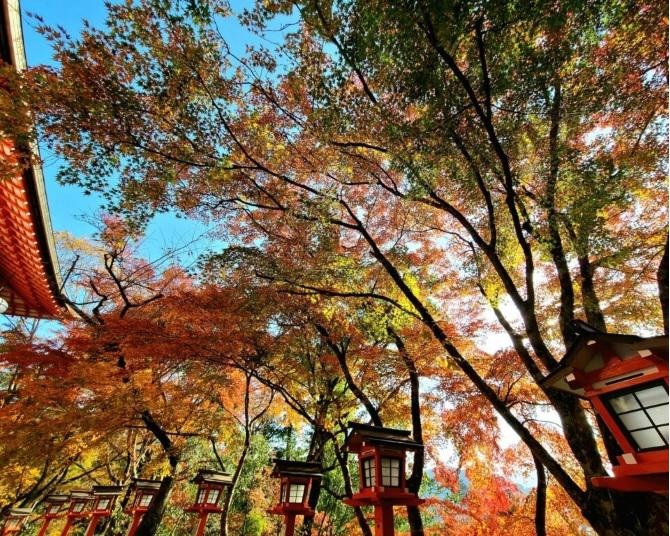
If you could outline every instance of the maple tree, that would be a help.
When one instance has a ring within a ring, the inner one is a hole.
[[[465,3],[269,2],[243,14],[244,22],[260,33],[281,16],[299,16],[299,31],[286,31],[281,47],[257,48],[241,59],[231,54],[216,21],[230,14],[224,2],[144,0],[110,7],[107,30],[85,29],[78,41],[47,27],[60,67],[29,69],[20,84],[49,144],[69,161],[60,179],[104,192],[117,211],[142,224],[155,211],[176,207],[188,214],[221,221],[229,247],[223,255],[209,257],[205,272],[235,273],[238,290],[265,287],[312,310],[306,329],[329,351],[316,360],[326,376],[311,384],[310,397],[328,385],[328,373],[346,379],[347,401],[365,409],[372,422],[381,422],[379,401],[394,389],[385,375],[401,362],[403,344],[412,360],[427,358],[409,378],[435,380],[452,437],[462,453],[497,436],[497,414],[522,439],[539,479],[534,525],[539,533],[545,525],[545,499],[577,508],[599,534],[641,533],[667,528],[667,505],[655,495],[608,492],[591,487],[590,477],[606,474],[595,420],[574,398],[538,386],[573,339],[572,322],[580,316],[601,330],[667,329],[667,223],[665,186],[667,47],[663,7],[655,3]],[[236,335],[216,351],[191,339],[187,353],[194,362],[238,356],[227,364],[251,370],[312,426],[319,408],[295,404],[308,399],[290,377],[298,356],[284,354],[273,369],[263,371],[239,360],[241,355],[267,355],[274,328],[269,314],[243,317],[256,327],[245,334],[239,309],[223,313]],[[516,496],[500,503],[510,484],[485,471],[473,479],[500,491],[466,502],[474,520],[488,500],[499,503],[492,511],[524,510]],[[385,421],[410,423],[407,398],[390,396],[381,414]],[[538,421],[540,407],[552,407],[563,425],[560,435]],[[348,377],[341,354],[343,340],[352,340],[358,370]],[[494,354],[481,349],[490,334],[506,335],[509,348]],[[152,347],[137,337],[142,354],[170,358],[166,345]],[[190,304],[182,300],[173,313],[188,315]],[[427,445],[441,435],[431,422]],[[367,332],[351,318],[371,319]],[[1,127],[9,133],[21,126],[6,120]],[[493,534],[499,520],[495,515],[487,523]],[[132,330],[121,322],[115,337]],[[205,321],[202,334],[212,335],[212,326]],[[274,315],[284,306],[275,298]],[[281,335],[276,342],[294,349]],[[366,389],[355,391],[364,377]],[[421,517],[412,526],[421,532]]]

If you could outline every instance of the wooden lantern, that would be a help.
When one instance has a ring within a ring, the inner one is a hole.
[[[664,336],[645,338],[634,336],[601,332],[582,322],[575,322],[575,330],[578,337],[561,361],[559,367],[544,380],[543,386],[563,390],[588,400],[617,443],[619,450],[614,453],[613,476],[593,477],[592,482],[595,486],[624,491],[648,491],[662,493],[668,493],[668,339]]]
[[[405,462],[407,452],[423,449],[423,445],[412,440],[409,431],[365,425],[358,423],[349,423],[350,431],[345,444],[346,451],[358,454],[360,482],[359,491],[343,502],[351,506],[374,506],[375,514],[375,536],[394,536],[393,506],[420,506],[424,501],[406,489]]]
[[[18,535],[21,531],[25,523],[32,512],[32,508],[10,508],[4,512],[0,524],[1,529],[0,531],[0,535],[5,536]]]
[[[203,536],[206,526],[207,518],[210,513],[220,513],[222,510],[218,505],[224,490],[232,486],[232,475],[228,473],[209,470],[200,470],[192,482],[198,484],[198,489],[194,504],[185,511],[196,512],[199,514],[196,528],[194,532],[195,536]]]
[[[67,536],[73,524],[79,520],[87,517],[91,514],[87,509],[87,507],[93,499],[92,495],[89,491],[79,490],[74,490],[70,492],[69,501],[69,507],[66,514],[66,523],[61,533],[61,536]]]
[[[63,512],[67,509],[67,505],[69,501],[69,495],[49,495],[44,499],[45,509],[43,516],[43,523],[37,536],[43,536],[46,534],[48,527],[52,520],[61,516]]]
[[[93,536],[100,519],[111,516],[114,508],[115,501],[122,491],[122,486],[94,486],[92,490],[92,497],[91,518],[85,536]]]
[[[268,513],[284,516],[284,536],[293,536],[295,529],[295,517],[301,515],[306,518],[313,517],[315,513],[312,497],[317,497],[323,475],[322,476],[320,463],[314,462],[303,462],[273,459],[274,466],[270,477],[280,478],[280,493],[278,503]]]
[[[129,504],[131,505],[126,508],[125,513],[132,515],[132,522],[127,536],[133,536],[138,528],[143,516],[149,509],[161,486],[161,480],[135,479],[131,485],[134,492],[133,500]]]

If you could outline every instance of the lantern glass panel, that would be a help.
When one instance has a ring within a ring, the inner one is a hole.
[[[79,513],[83,511],[85,504],[84,502],[79,501],[74,503],[72,510],[75,513]]]
[[[626,429],[631,430],[648,427],[652,426],[651,425],[651,421],[643,410],[639,410],[620,415],[620,418]]]
[[[657,386],[647,389],[645,389],[635,393],[635,395],[638,399],[643,407],[657,406],[664,403],[667,408],[668,402],[668,394],[662,386]]]
[[[619,414],[622,413],[638,409],[640,408],[640,405],[632,394],[627,394],[611,399],[610,403],[615,412]]]
[[[287,486],[286,484],[282,484],[281,486],[280,497],[280,502],[288,502],[287,491]]]
[[[196,501],[197,504],[203,504],[205,501],[206,490],[204,489],[199,489]]]
[[[302,503],[304,498],[305,488],[305,484],[290,484],[288,502],[293,503]]]
[[[53,504],[49,506],[48,511],[49,514],[56,514],[60,511],[61,505],[59,504]]]
[[[396,487],[400,487],[400,459],[395,458],[381,457],[382,483],[383,486]]]
[[[643,450],[668,447],[668,391],[664,384],[651,385],[647,384],[624,394],[611,396],[605,399],[623,427],[627,432],[638,450]]]
[[[663,446],[664,444],[663,438],[658,434],[654,428],[645,429],[636,431],[632,431],[631,434],[634,439],[640,448],[643,449],[659,447]]]
[[[104,498],[100,499],[99,500],[96,509],[101,510],[105,510],[109,507],[110,503],[110,499]]]
[[[216,489],[210,489],[208,493],[206,502],[209,504],[216,504],[218,500],[220,491]]]
[[[7,528],[12,529],[17,529],[21,528],[22,524],[22,520],[20,519],[14,518],[10,518],[7,523]]]
[[[376,469],[375,462],[374,458],[367,458],[362,461],[363,473],[363,483],[364,487],[373,487],[376,482]]]
[[[142,494],[139,499],[138,504],[138,506],[143,507],[148,507],[150,504],[152,500],[153,496],[149,494]]]

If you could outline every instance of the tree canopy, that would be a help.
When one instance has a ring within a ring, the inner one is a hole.
[[[605,332],[667,333],[667,8],[656,2],[367,2],[262,2],[239,14],[221,0],[139,0],[110,5],[105,28],[86,27],[78,38],[44,25],[41,29],[53,45],[57,67],[37,66],[9,79],[0,99],[0,129],[14,135],[29,136],[25,123],[12,121],[19,100],[38,121],[40,135],[66,162],[59,179],[105,195],[110,212],[90,263],[73,264],[71,304],[80,314],[52,343],[25,340],[25,332],[7,333],[2,370],[10,371],[4,435],[13,438],[0,451],[16,472],[0,488],[4,502],[38,499],[91,453],[81,470],[94,475],[102,458],[116,481],[146,472],[175,479],[177,496],[187,473],[203,460],[222,462],[216,448],[224,446],[240,480],[232,499],[230,522],[240,534],[262,534],[272,521],[261,512],[273,495],[260,496],[261,451],[306,458],[328,467],[314,524],[339,535],[352,527],[371,535],[367,511],[348,509],[334,500],[350,495],[357,469],[342,447],[348,419],[409,429],[427,448],[414,461],[408,487],[430,499],[427,508],[407,512],[412,532],[449,529],[450,534],[564,533],[638,534],[667,529],[667,503],[651,494],[623,494],[592,487],[591,477],[607,474],[607,443],[591,410],[574,398],[539,385],[575,339],[573,321],[580,319]],[[224,250],[209,250],[190,271],[137,259],[128,248],[154,212],[169,210],[217,223]],[[243,57],[232,54],[220,21],[233,16],[262,37]],[[39,453],[17,452],[37,426],[49,446]],[[511,430],[522,446],[501,446],[501,430]],[[108,460],[126,459],[122,479]],[[26,466],[32,473],[16,484]]]

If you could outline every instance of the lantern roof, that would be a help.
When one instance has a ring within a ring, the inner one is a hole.
[[[15,517],[24,517],[29,515],[33,512],[33,508],[32,507],[28,508],[9,508],[2,514],[8,517],[10,516]]]
[[[93,498],[93,494],[90,491],[86,490],[71,490],[69,495],[69,499],[72,500],[89,500]]]
[[[34,162],[12,177],[3,177],[0,181],[0,288],[0,297],[7,305],[6,314],[44,318],[56,318],[67,312],[61,293],[62,284],[49,212],[41,166]],[[26,68],[26,62],[21,23],[19,0],[3,0],[0,6],[0,59],[20,71]],[[36,143],[20,147],[10,139],[0,138],[0,159],[10,162],[22,155],[30,155],[33,161],[40,162],[39,150]]]
[[[96,497],[102,496],[105,497],[110,496],[108,497],[113,497],[118,496],[122,492],[123,488],[122,486],[93,486],[92,491],[92,495]]]
[[[59,494],[53,494],[45,497],[44,502],[53,503],[64,503],[70,500],[70,496],[69,495]]]
[[[345,443],[346,449],[351,452],[360,452],[362,448],[367,445],[373,445],[386,446],[400,448],[407,450],[418,450],[423,448],[422,444],[417,442],[412,439],[410,431],[405,430],[381,427],[354,422],[349,422],[348,424],[350,431]]]
[[[133,479],[133,483],[132,485],[135,489],[144,490],[158,490],[162,482],[161,480],[145,479]]]
[[[286,460],[276,458],[272,460],[275,465],[274,466],[271,475],[272,477],[291,476],[312,477],[319,478],[323,477],[321,464],[317,462],[306,462]]]
[[[584,397],[585,391],[581,386],[570,386],[571,374],[576,370],[587,373],[595,372],[605,367],[607,362],[606,356],[613,355],[625,361],[635,358],[648,358],[654,361],[668,362],[668,340],[667,336],[641,337],[635,335],[606,333],[597,329],[582,321],[573,322],[573,328],[577,338],[560,361],[558,367],[545,378],[541,384],[545,387],[551,387]]]
[[[210,484],[215,484],[228,485],[232,484],[232,476],[230,473],[212,470],[201,469],[203,470],[199,470],[196,476],[192,481],[197,484],[203,483]]]

